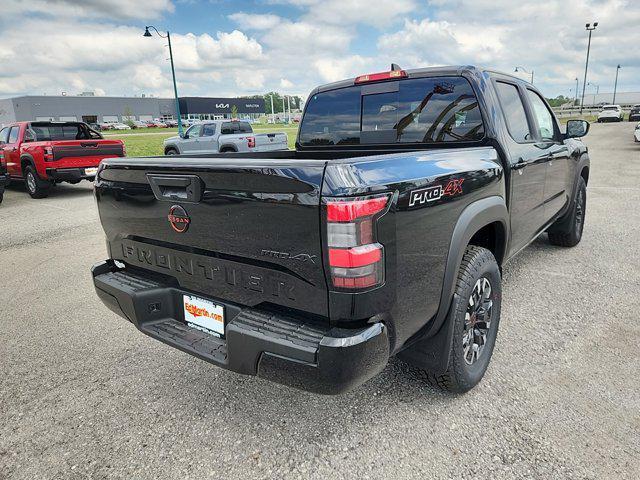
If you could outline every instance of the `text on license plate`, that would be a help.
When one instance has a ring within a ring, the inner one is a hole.
[[[195,296],[183,295],[184,318],[187,323],[201,330],[221,336],[224,336],[224,307],[208,300],[200,298]]]

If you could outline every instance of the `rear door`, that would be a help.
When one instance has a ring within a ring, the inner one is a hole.
[[[509,134],[506,138],[507,146],[509,150],[511,193],[510,199],[511,221],[511,251],[517,251],[531,241],[540,230],[545,222],[544,195],[548,152],[538,144],[534,131],[534,127],[528,114],[524,97],[525,93],[517,84],[506,81],[500,80],[495,82],[496,89]]]
[[[563,142],[559,128],[552,113],[545,102],[537,92],[527,88],[527,94],[534,118],[537,141],[537,147],[544,152],[547,159],[546,167],[544,197],[546,221],[550,219],[560,211],[566,204],[569,198],[570,155],[567,147]]]
[[[325,165],[323,161],[284,159],[249,159],[221,155],[203,159],[173,158],[105,160],[96,182],[96,199],[112,257],[132,267],[156,272],[174,280],[177,285],[203,296],[253,307],[273,305],[327,316],[327,288],[323,269],[320,230],[320,192]]]
[[[198,148],[197,153],[210,153],[218,151],[217,130],[216,132],[217,125],[214,123],[207,123],[202,125],[202,128],[199,140],[197,143]]]

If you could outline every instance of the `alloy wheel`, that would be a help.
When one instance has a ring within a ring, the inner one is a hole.
[[[469,299],[467,309],[465,315],[465,321],[462,339],[464,360],[469,365],[474,364],[482,354],[487,342],[487,337],[490,329],[493,303],[491,296],[492,290],[490,281],[486,277],[482,277],[476,282]]]
[[[576,234],[580,235],[582,230],[582,226],[584,221],[585,197],[583,189],[578,189],[578,195],[576,201],[575,222]]]
[[[27,175],[26,181],[29,192],[34,193],[35,193],[36,189],[36,181],[34,176],[32,172],[28,172]]]

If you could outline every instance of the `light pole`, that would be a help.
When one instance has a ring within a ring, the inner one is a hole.
[[[576,82],[575,94],[574,107],[577,103],[578,89],[578,79],[576,76],[575,80]]]
[[[531,77],[530,82],[532,85],[533,83],[534,78],[534,74],[533,70],[530,72],[524,68],[520,66],[516,66],[514,72],[524,71],[523,72],[530,74]]]
[[[275,123],[275,116],[274,107],[273,94],[270,95],[271,105],[271,123]]]
[[[143,35],[145,37],[153,37],[149,30],[151,27],[161,38],[165,38],[168,40],[168,44],[170,56],[170,60],[174,91],[176,107],[178,130],[179,135],[183,137],[183,128],[181,118],[179,100],[177,89],[173,57],[172,53],[172,49],[169,30],[166,33],[166,35],[162,35],[155,26],[146,26],[145,31]]]
[[[617,65],[616,72],[615,80],[613,98],[613,102],[611,103],[615,104],[616,95],[618,78],[619,69],[622,67],[619,65]]]
[[[599,93],[599,85],[589,82],[588,81],[587,85],[592,86],[596,88],[596,92],[594,94],[593,106],[595,106],[596,102],[596,95],[600,94]]]
[[[592,32],[598,26],[598,22],[594,22],[592,27],[590,23],[586,24],[585,29],[589,32],[587,53],[585,66],[585,70],[583,84],[582,98],[581,101],[580,114],[582,115],[584,100],[585,90],[587,82],[587,76],[590,48]]]

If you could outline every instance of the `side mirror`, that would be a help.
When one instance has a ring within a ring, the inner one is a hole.
[[[589,122],[582,120],[568,120],[566,128],[566,138],[577,138],[584,137],[588,133],[590,126]]]

